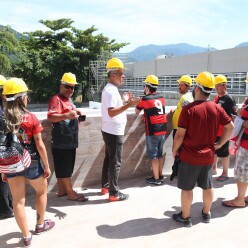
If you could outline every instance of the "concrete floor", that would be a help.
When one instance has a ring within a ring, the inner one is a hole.
[[[65,197],[61,198],[57,198],[54,192],[48,194],[48,204],[46,217],[55,221],[56,225],[53,230],[38,236],[33,236],[32,247],[37,248],[51,248],[55,247],[62,248],[96,248],[123,247],[135,248],[164,247],[168,248],[179,247],[203,248],[208,247],[214,248],[219,247],[231,248],[236,247],[242,248],[247,247],[248,238],[247,240],[248,207],[240,209],[236,209],[226,208],[221,205],[222,200],[233,198],[236,194],[236,186],[233,177],[233,170],[230,168],[230,180],[224,183],[217,182],[214,178],[215,194],[215,198],[212,209],[212,219],[210,224],[202,223],[201,217],[202,203],[201,198],[202,192],[199,188],[195,188],[194,193],[194,201],[192,207],[192,215],[193,227],[189,228],[182,227],[171,219],[172,214],[177,213],[180,209],[180,191],[176,186],[176,178],[172,183],[169,179],[169,174],[167,171],[165,183],[161,186],[151,186],[145,183],[144,178],[139,178],[132,180],[121,181],[120,186],[123,192],[130,194],[129,200],[121,202],[108,203],[108,196],[100,196],[100,185],[93,186],[85,190],[76,189],[85,193],[91,199],[87,202],[83,203],[68,201]],[[22,247],[20,232],[15,222],[14,218],[0,221],[0,248],[11,248]],[[34,209],[35,203],[34,194],[27,195],[26,211],[30,229],[34,229],[36,214]],[[218,169],[219,174],[222,171]]]

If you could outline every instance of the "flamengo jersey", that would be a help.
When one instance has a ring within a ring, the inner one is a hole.
[[[156,94],[150,94],[142,98],[142,101],[135,107],[139,110],[144,110],[144,114],[146,125],[146,136],[155,136],[162,135],[166,134],[167,127],[167,123],[165,111],[165,100],[163,96]]]
[[[241,109],[241,111],[240,115],[242,119],[246,121],[247,119],[248,121],[248,99],[247,97]],[[246,149],[248,149],[248,128],[245,128],[244,132],[241,138],[241,141],[240,146]]]

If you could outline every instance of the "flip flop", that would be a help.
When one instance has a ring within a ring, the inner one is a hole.
[[[216,180],[220,182],[223,182],[229,180],[229,177],[227,176],[219,176],[219,178],[218,176]]]
[[[77,198],[73,199],[67,198],[67,200],[72,201],[84,202],[88,201],[88,198],[83,195],[79,196]]]
[[[67,195],[67,193],[63,193],[65,194],[57,194],[56,196],[58,197],[62,197]]]
[[[243,208],[247,206],[241,206],[237,205],[232,201],[234,200],[231,200],[227,201],[223,201],[222,204],[223,206],[233,208]]]

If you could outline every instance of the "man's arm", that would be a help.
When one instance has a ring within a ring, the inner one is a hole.
[[[232,121],[230,123],[224,126],[224,128],[222,136],[219,141],[220,142],[217,142],[214,146],[215,150],[216,150],[222,147],[229,139],[231,135],[234,128],[234,125]]]
[[[178,151],[181,146],[183,142],[186,131],[186,129],[178,127],[173,141],[173,149],[172,151],[174,159],[176,156],[177,154],[178,156]]]
[[[47,119],[49,122],[53,122],[54,123],[59,122],[63,120],[70,119],[76,119],[77,117],[77,112],[73,110],[70,110],[69,112],[61,114],[50,114]]]
[[[108,108],[108,113],[111,118],[116,116],[120,114],[126,110],[130,107],[135,106],[141,101],[141,98],[138,98],[134,99],[130,99],[130,100],[126,105],[120,106],[113,108]]]

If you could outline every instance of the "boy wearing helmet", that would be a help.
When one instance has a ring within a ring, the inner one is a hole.
[[[198,74],[195,80],[196,84],[193,93],[194,101],[183,108],[179,118],[178,127],[174,140],[173,155],[175,157],[179,154],[181,160],[178,171],[178,186],[181,190],[181,196],[182,212],[173,215],[173,219],[187,227],[191,227],[192,225],[190,214],[191,205],[193,200],[193,190],[196,184],[203,189],[203,207],[201,213],[203,222],[209,223],[211,218],[211,207],[213,199],[212,168],[212,164],[214,160],[214,150],[219,148],[229,139],[234,127],[230,117],[226,113],[223,108],[208,99],[211,92],[214,87],[215,78],[211,73],[205,71]],[[224,127],[223,135],[217,144],[215,142],[216,134],[221,123]]]
[[[140,98],[134,99],[132,93],[125,93],[122,98],[118,90],[118,86],[122,85],[125,77],[124,72],[124,66],[121,60],[117,58],[113,58],[108,61],[106,66],[108,78],[108,83],[104,88],[102,92],[101,110],[102,118],[102,134],[105,145],[105,156],[103,164],[102,173],[102,187],[101,194],[104,195],[109,193],[109,202],[120,201],[128,199],[128,195],[120,192],[118,184],[118,180],[120,171],[124,139],[124,133],[127,120],[126,111],[129,107],[137,105],[140,100]],[[123,105],[123,102],[127,104]]]
[[[146,178],[146,182],[150,184],[159,185],[163,183],[164,178],[162,172],[164,163],[163,150],[163,146],[165,142],[166,138],[167,128],[167,123],[165,111],[165,101],[164,97],[156,92],[159,84],[158,79],[155,75],[148,75],[145,80],[144,91],[145,96],[143,97],[141,102],[136,106],[135,111],[137,115],[144,109],[144,116],[146,128],[146,140],[147,158],[151,161],[151,165],[154,176]]]
[[[223,75],[217,75],[215,78],[215,87],[217,95],[214,100],[215,103],[221,106],[230,117],[234,120],[234,118],[237,114],[237,110],[236,103],[234,98],[228,94],[227,89],[227,78]],[[223,182],[229,179],[228,176],[228,171],[230,159],[229,154],[229,141],[227,141],[222,147],[217,150],[216,149],[215,159],[213,165],[213,174],[217,174],[217,169],[218,157],[220,158],[222,163],[223,169],[222,173],[216,180],[220,182]],[[222,135],[223,130],[223,126],[220,125],[217,135],[216,142],[218,142],[218,141]]]

